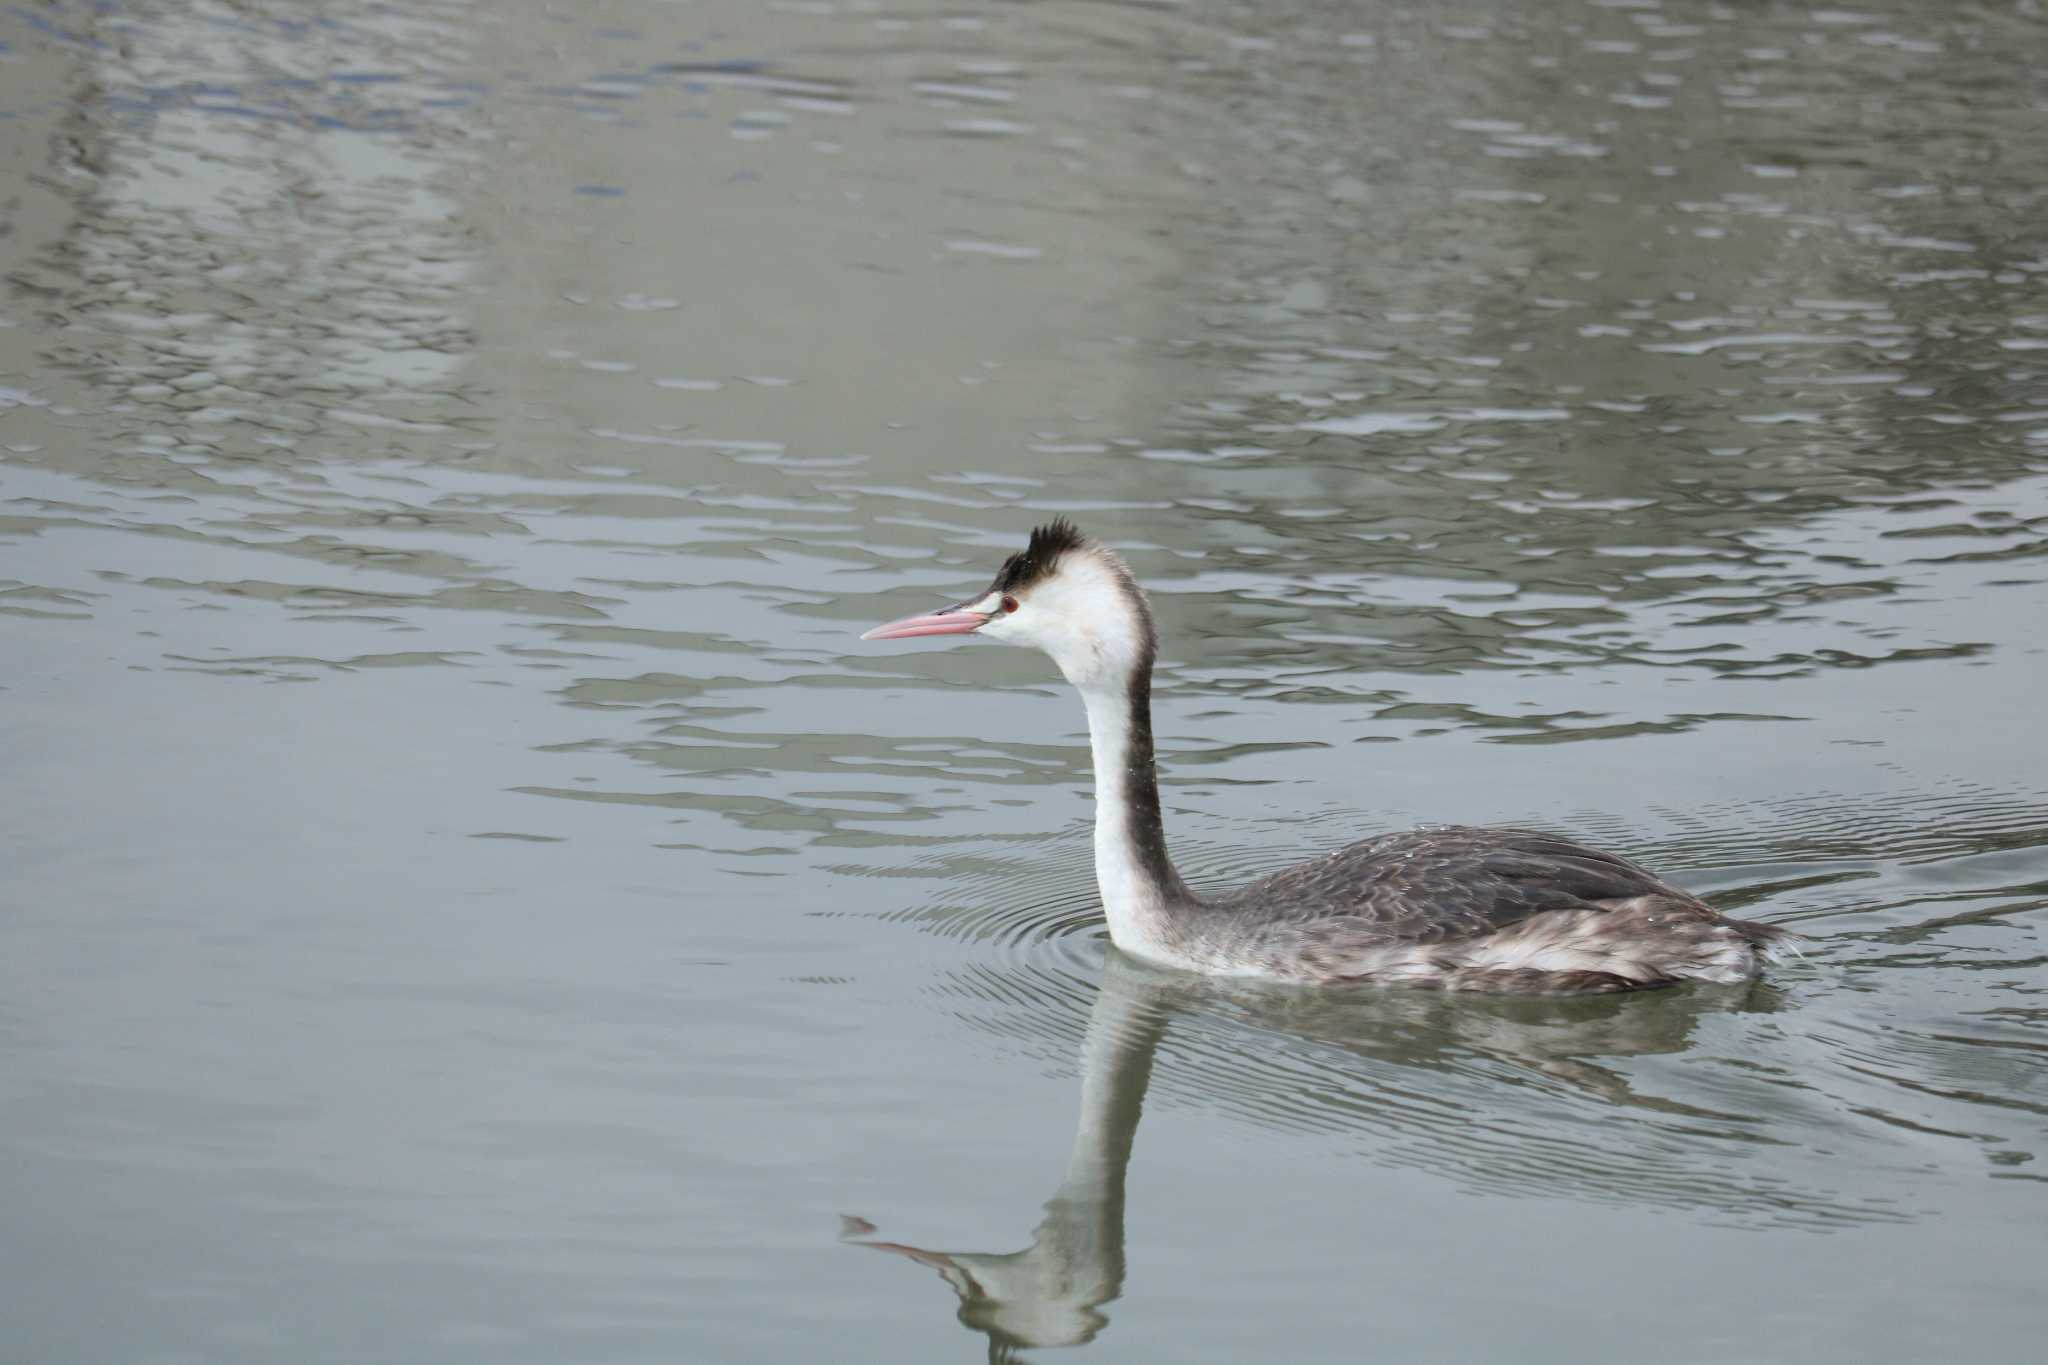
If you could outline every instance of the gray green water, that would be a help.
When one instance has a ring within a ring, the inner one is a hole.
[[[1103,1361],[1900,1361],[2032,1358],[2044,1329],[2048,857],[2048,21],[2039,5],[1187,2],[58,3],[0,10],[0,1356],[18,1362],[980,1360],[1070,1341]],[[1152,588],[1165,639],[1158,711],[1171,835],[1195,882],[1218,884],[1371,831],[1433,819],[1545,824],[1612,846],[1810,942],[1769,984],[1588,1002],[1261,995],[1149,974],[1109,954],[1093,904],[1082,715],[1043,659],[1004,649],[861,646],[859,628],[977,587],[1033,521],[1056,512],[1114,541]]]

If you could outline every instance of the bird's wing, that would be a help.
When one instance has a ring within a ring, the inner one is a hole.
[[[1347,928],[1381,942],[1429,943],[1490,932],[1548,911],[1596,909],[1646,896],[1667,897],[1690,905],[1695,899],[1625,859],[1536,831],[1449,826],[1417,830],[1363,841],[1253,883],[1229,898],[1237,904],[1286,907],[1290,918],[1346,920]]]

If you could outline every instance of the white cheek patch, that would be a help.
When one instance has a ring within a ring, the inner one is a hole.
[[[1049,654],[1069,681],[1082,688],[1107,687],[1121,695],[1143,648],[1142,623],[1135,614],[1127,584],[1112,567],[1088,555],[1065,561],[1057,571],[1018,590],[1021,602],[1015,611],[1003,611],[1006,595],[997,589],[961,607],[989,618],[978,634],[1006,643],[1035,647]]]

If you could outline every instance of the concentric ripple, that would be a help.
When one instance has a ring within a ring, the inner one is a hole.
[[[1169,1022],[1153,1087],[1170,1103],[1224,1114],[1239,1122],[1343,1142],[1388,1165],[1428,1170],[1479,1193],[1695,1208],[1737,1226],[1830,1229],[1927,1217],[1940,1200],[1913,1177],[1915,1144],[1931,1134],[1979,1151],[1990,1175],[2030,1180],[2034,1146],[1997,1118],[2039,1117],[2042,1062],[2038,924],[2048,905],[2048,803],[2039,792],[2002,792],[1969,782],[1860,805],[1822,793],[1693,809],[1657,828],[1661,810],[1624,818],[1586,813],[1579,832],[1617,843],[1732,910],[1799,927],[1802,952],[1749,988],[1692,987],[1601,999],[1493,999],[1394,989],[1333,992],[1204,979],[1148,969],[1109,950],[1094,899],[1074,864],[1089,853],[1077,835],[1064,835],[1039,850],[1069,859],[1060,869],[979,866],[957,854],[918,863],[919,875],[961,874],[930,907],[884,915],[969,945],[970,961],[941,969],[931,997],[949,1015],[1045,1064],[1073,1065],[1100,990],[1123,991]],[[1300,855],[1211,839],[1187,842],[1191,880],[1220,887],[1262,874]],[[1898,1183],[1845,1194],[1835,1167],[1849,1153]],[[1962,1015],[1929,1014],[1920,1003],[1952,988],[1978,996],[1985,1007]],[[1271,831],[1311,839],[1339,823],[1333,812]],[[1892,1001],[1870,1018],[1853,999]]]

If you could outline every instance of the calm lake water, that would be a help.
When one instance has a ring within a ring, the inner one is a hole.
[[[2048,953],[2048,19],[2040,5],[1259,0],[196,4],[54,1],[0,11],[0,1356],[19,1362],[978,1361],[1071,1345],[1102,1361],[1901,1361],[2034,1358],[2047,1323]],[[970,591],[1047,515],[1067,514],[1128,552],[1164,630],[1158,716],[1170,834],[1195,883],[1216,886],[1370,832],[1430,820],[1539,824],[1603,843],[1809,941],[1767,984],[1574,1002],[1228,989],[1145,969],[1109,951],[1093,895],[1083,714],[1043,658],[990,646],[863,646],[860,628]]]

